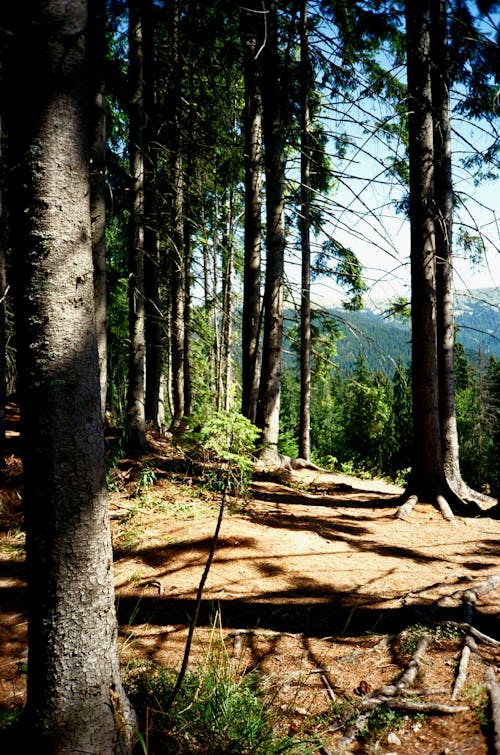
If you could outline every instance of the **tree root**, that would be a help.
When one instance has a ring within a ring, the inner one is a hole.
[[[421,661],[426,651],[432,640],[431,635],[425,634],[420,638],[414,654],[407,667],[397,682],[391,685],[383,685],[378,692],[384,696],[394,696],[404,692],[407,687],[413,684],[421,667]]]
[[[408,690],[417,678],[423,657],[432,639],[430,635],[424,634],[420,639],[414,654],[400,678],[395,684],[382,686],[370,694],[363,696],[358,704],[359,708],[363,711],[339,743],[340,749],[350,746],[356,739],[363,729],[369,717],[370,712],[379,706],[407,713],[424,713],[430,715],[451,715],[469,710],[469,706],[463,705],[453,705],[416,700],[415,697],[399,697]]]
[[[458,670],[454,683],[451,698],[454,702],[465,683],[467,675],[469,659],[472,651],[477,649],[476,643],[474,641],[469,635],[466,639],[462,649]]]
[[[401,497],[399,506],[394,517],[401,519],[407,519],[412,510],[419,501],[423,503],[430,503],[438,509],[446,521],[456,525],[455,515],[468,516],[494,516],[497,509],[500,517],[500,509],[491,498],[481,493],[472,490],[463,483],[455,488],[447,481],[434,490],[428,490],[422,489],[415,480],[411,480],[406,491]],[[492,508],[481,508],[479,503],[493,503]]]
[[[401,498],[402,502],[395,514],[395,518],[406,520],[413,509],[420,499],[419,493],[407,491]],[[444,518],[453,525],[457,525],[456,519],[447,497],[437,492],[432,498],[435,500],[431,501],[441,513]],[[450,498],[454,499],[458,498],[453,493]]]
[[[494,751],[496,755],[500,755],[500,686],[497,681],[495,671],[493,666],[489,666],[485,675],[486,684],[490,698],[492,719],[493,719],[494,731]]]

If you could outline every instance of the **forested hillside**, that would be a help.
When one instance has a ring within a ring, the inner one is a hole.
[[[390,303],[386,302],[354,312],[338,309],[330,310],[331,315],[337,320],[341,334],[337,344],[338,363],[342,370],[349,374],[355,363],[360,349],[364,353],[367,365],[371,370],[379,370],[392,377],[397,360],[401,358],[405,364],[409,364],[411,359],[411,324],[403,319],[388,316]],[[457,329],[457,339],[463,346],[468,360],[472,363],[485,362],[491,355],[500,359],[500,288],[491,288],[456,294],[455,321]]]

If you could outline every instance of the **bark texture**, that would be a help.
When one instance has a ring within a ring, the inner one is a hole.
[[[259,378],[259,341],[261,326],[261,245],[262,241],[261,226],[262,188],[262,108],[261,77],[262,45],[265,38],[265,22],[260,1],[254,0],[246,8],[242,9],[242,28],[244,36],[245,53],[244,62],[245,90],[245,118],[244,123],[245,145],[245,200],[244,277],[242,332],[242,413],[254,423],[256,418]]]
[[[91,222],[94,269],[94,288],[97,342],[99,361],[101,405],[104,418],[106,407],[107,385],[107,292],[105,228],[106,224],[106,115],[104,70],[106,54],[106,0],[89,0],[89,43],[93,52],[90,62],[92,108],[90,112],[90,140]]]
[[[264,325],[261,372],[257,418],[257,425],[262,431],[262,444],[266,455],[276,455],[279,431],[279,422],[283,328],[284,284],[284,254],[285,242],[284,219],[284,172],[285,167],[284,138],[281,110],[280,65],[277,43],[277,17],[276,4],[271,1],[268,5],[268,35],[264,52],[264,69],[266,73],[263,79],[263,123],[266,182],[266,269],[264,299]]]
[[[131,183],[130,233],[129,244],[129,363],[127,409],[127,429],[129,449],[135,452],[144,452],[147,447],[145,423],[145,368],[146,352],[145,329],[144,262],[144,83],[142,41],[142,21],[140,0],[129,0],[129,46],[130,96],[129,144]]]
[[[95,323],[88,166],[88,96],[85,65],[86,57],[87,2],[81,0],[66,5],[53,0],[24,9],[12,37],[14,43],[9,74],[11,97],[20,87],[24,97],[11,99],[9,131],[11,135],[13,246],[15,252],[17,297],[16,304],[19,367],[28,585],[28,667],[27,700],[21,732],[29,743],[29,751],[44,753],[131,753],[133,716],[120,682],[111,549],[104,464],[104,450]]]

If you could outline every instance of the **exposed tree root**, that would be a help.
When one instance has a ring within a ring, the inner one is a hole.
[[[446,608],[454,606],[461,602],[463,607],[464,615],[464,619],[467,626],[472,624],[475,607],[479,597],[484,595],[491,591],[500,587],[500,575],[491,575],[488,579],[475,584],[464,589],[458,590],[448,595],[438,599],[434,604],[434,608]]]
[[[406,519],[409,515],[417,503],[421,500],[422,502],[431,503],[438,509],[446,520],[455,525],[457,524],[454,514],[447,497],[438,492],[432,496],[432,500],[428,500],[428,497],[421,498],[420,493],[408,491],[401,498],[402,502],[396,512],[395,517],[401,519]],[[451,493],[451,499],[459,500],[455,494]]]
[[[290,472],[295,470],[306,469],[321,472],[328,471],[303,458],[293,458],[282,454],[274,447],[268,447],[262,451],[259,457],[255,463],[256,470],[270,472]]]
[[[426,634],[420,638],[414,654],[397,682],[391,685],[384,685],[370,694],[364,695],[359,702],[359,708],[363,711],[354,724],[347,732],[339,744],[341,749],[350,746],[356,739],[363,729],[371,711],[380,706],[406,713],[424,713],[430,715],[448,715],[467,711],[470,707],[463,705],[453,705],[415,700],[415,690],[411,698],[401,697],[414,683],[420,670],[423,657],[432,639],[430,635]]]
[[[485,494],[470,488],[461,478],[458,480],[449,480],[449,484],[451,488],[460,499],[464,502],[468,509],[472,503],[472,506],[476,505],[475,510],[484,513],[484,510],[478,505],[481,504],[492,507],[496,504],[495,499]]]
[[[457,675],[453,687],[451,698],[454,702],[465,683],[467,675],[468,665],[471,653],[471,644],[472,642],[474,647],[477,647],[475,643],[469,635],[466,639],[462,649]]]
[[[405,520],[418,502],[429,503],[439,510],[444,518],[451,523],[456,524],[455,516],[495,516],[495,511],[499,508],[498,514],[500,517],[500,509],[492,498],[471,489],[464,483],[453,485],[447,481],[435,490],[423,490],[413,478],[409,483],[405,492],[401,497],[401,502],[394,517]],[[484,508],[484,504],[493,504],[488,508]]]
[[[496,755],[500,755],[500,686],[497,680],[494,667],[489,666],[486,672],[485,677],[491,705],[491,711],[494,727],[494,751]]]
[[[469,710],[469,706],[463,705],[453,705],[420,701],[413,699],[397,699],[382,695],[371,699],[361,703],[365,709],[371,710],[381,704],[388,708],[405,712],[435,714],[433,715],[448,714],[453,714]]]

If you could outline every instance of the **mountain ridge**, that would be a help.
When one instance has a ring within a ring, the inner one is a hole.
[[[379,301],[354,313],[337,306],[330,307],[325,310],[337,321],[342,336],[337,342],[337,359],[342,370],[348,373],[352,370],[360,351],[364,353],[368,369],[379,370],[392,377],[399,357],[407,365],[411,361],[411,332],[409,320],[388,316],[390,302]],[[477,364],[485,362],[491,355],[500,358],[500,286],[488,289],[480,289],[468,291],[457,291],[455,295],[455,321],[457,328],[457,339],[464,347],[465,353],[470,362]]]

